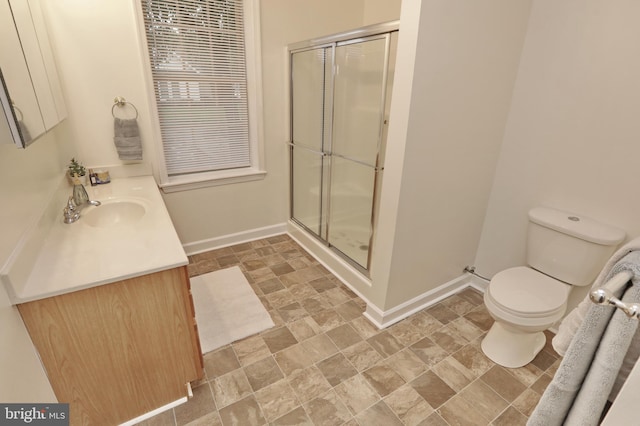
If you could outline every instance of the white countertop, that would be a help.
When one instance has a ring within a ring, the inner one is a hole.
[[[188,259],[177,235],[154,179],[150,176],[111,179],[111,183],[93,187],[86,186],[90,199],[103,202],[103,206],[96,207],[90,206],[82,209],[80,220],[71,224],[63,224],[63,204],[59,206],[57,219],[53,220],[44,236],[40,249],[34,254],[35,262],[28,273],[2,276],[13,303],[17,304],[62,294],[189,264]],[[82,216],[91,214],[91,209],[98,209],[118,201],[132,201],[145,207],[145,214],[135,222],[102,227],[90,226]],[[71,186],[68,190],[71,196]]]

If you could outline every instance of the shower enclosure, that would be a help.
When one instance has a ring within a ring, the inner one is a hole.
[[[382,177],[387,124],[398,30],[397,21],[366,27],[345,33],[289,45],[291,73],[291,110],[290,173],[291,219],[365,274],[370,268],[372,243],[374,235],[377,197]]]

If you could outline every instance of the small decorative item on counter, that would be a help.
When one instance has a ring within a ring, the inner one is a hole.
[[[71,183],[75,185],[82,184],[86,183],[86,170],[84,166],[79,161],[74,158],[72,158],[68,166],[68,177]]]
[[[91,186],[96,186],[97,184],[97,174],[92,170],[94,169],[89,169],[89,178]]]
[[[110,183],[110,175],[108,171],[106,170],[97,170],[95,171],[96,179],[96,185]]]

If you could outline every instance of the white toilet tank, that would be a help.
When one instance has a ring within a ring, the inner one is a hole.
[[[577,286],[584,286],[591,285],[620,242],[625,238],[625,232],[617,228],[603,224],[585,217],[545,207],[537,207],[529,211],[529,223],[527,245],[527,264],[535,269],[559,280]]]

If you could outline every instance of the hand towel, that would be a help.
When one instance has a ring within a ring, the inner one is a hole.
[[[142,147],[137,120],[135,119],[126,119],[114,118],[114,141],[120,160],[142,160]]]
[[[587,295],[584,300],[563,319],[560,325],[557,333],[552,340],[552,344],[556,352],[563,357],[576,332],[582,322],[588,310],[593,304]],[[603,286],[607,280],[606,278],[615,264],[629,253],[635,250],[640,250],[640,237],[637,237],[624,245],[616,251],[605,265],[592,286],[592,290]]]
[[[621,365],[633,338],[638,324],[636,320],[630,319],[621,311],[612,306],[595,305],[592,302],[570,345],[553,379],[546,389],[528,422],[528,426],[577,425],[582,426],[597,425]],[[633,286],[628,289],[621,287],[615,295],[618,299],[624,293],[622,300],[628,303],[640,302],[640,251],[634,251],[629,253],[610,268],[605,278],[605,282],[618,273],[627,270],[634,272]]]

